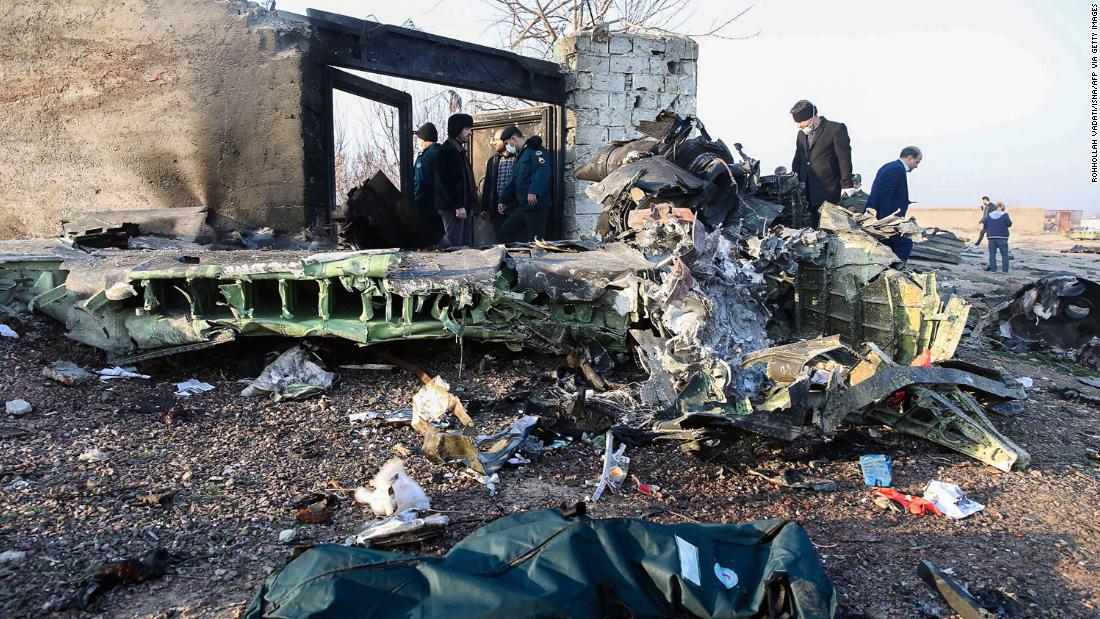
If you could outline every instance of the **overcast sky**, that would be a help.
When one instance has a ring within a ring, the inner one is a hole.
[[[846,123],[852,138],[854,166],[869,184],[879,166],[895,158],[902,147],[913,143],[925,152],[921,167],[910,176],[910,196],[921,206],[973,206],[984,193],[1013,207],[1074,208],[1100,215],[1100,184],[1090,182],[1090,2],[1079,0],[926,0],[922,2],[761,0],[727,32],[732,35],[760,34],[745,40],[700,39],[698,114],[714,137],[743,144],[747,153],[762,160],[763,170],[790,164],[796,130],[788,111],[796,99],[810,98],[825,117]],[[424,31],[489,45],[500,42],[487,5],[477,0],[403,0],[399,2],[366,2],[350,0],[278,0],[277,8],[303,14],[307,6],[398,25],[410,18]],[[684,29],[695,33],[751,4],[739,0],[697,0]]]

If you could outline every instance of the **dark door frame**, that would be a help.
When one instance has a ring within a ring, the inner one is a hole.
[[[554,212],[561,214],[564,202],[565,111],[565,77],[557,63],[527,57],[499,49],[404,28],[308,8],[306,17],[279,10],[280,17],[309,24],[312,28],[310,60],[324,67],[322,94],[326,152],[324,156],[329,187],[327,208],[321,215],[330,222],[335,208],[335,177],[332,108],[332,88],[384,102],[382,96],[397,101],[397,94],[408,98],[408,122],[401,116],[401,146],[402,194],[412,196],[412,140],[411,95],[374,83],[338,69],[357,70],[529,100],[554,106],[554,135],[543,136],[554,157],[556,186]],[[561,220],[551,222],[551,235],[560,236]]]
[[[400,172],[400,188],[403,195],[411,195],[413,189],[412,98],[409,93],[376,83],[333,67],[326,67],[323,79],[323,125],[327,155],[326,160],[329,190],[329,213],[335,211],[336,201],[333,90],[338,90],[385,104],[398,109],[398,128]]]

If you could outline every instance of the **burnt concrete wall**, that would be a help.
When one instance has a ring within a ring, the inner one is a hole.
[[[308,32],[251,3],[222,0],[42,0],[8,3],[0,12],[0,117],[5,121],[0,138],[0,238],[56,235],[60,220],[82,212],[207,205],[229,224],[298,230],[309,215],[310,188],[306,137],[320,129],[319,111],[303,105],[303,66],[309,79]]]
[[[976,240],[979,233],[978,223],[981,218],[981,211],[978,207],[962,208],[922,208],[912,207],[907,213],[915,218],[922,227],[936,227],[952,231],[964,239]],[[1043,233],[1045,210],[1041,208],[1022,208],[1007,208],[1013,223],[1010,233],[1018,235]]]
[[[560,38],[555,45],[555,56],[567,72],[566,137],[564,162],[565,194],[563,231],[568,239],[592,233],[602,207],[587,197],[585,190],[590,183],[574,179],[574,170],[584,165],[601,147],[614,140],[628,140],[640,137],[636,130],[639,120],[653,120],[662,110],[673,110],[682,115],[694,115],[696,110],[698,44],[689,38],[677,36],[658,36],[622,32],[595,34],[590,30]]]

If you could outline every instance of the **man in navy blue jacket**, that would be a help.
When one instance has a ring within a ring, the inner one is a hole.
[[[907,145],[901,152],[898,159],[885,164],[877,171],[867,203],[867,210],[875,210],[877,218],[881,219],[891,215],[905,216],[910,205],[906,174],[917,168],[922,160],[922,154],[919,148]],[[882,241],[889,246],[902,262],[907,262],[913,246],[912,240],[899,234]]]

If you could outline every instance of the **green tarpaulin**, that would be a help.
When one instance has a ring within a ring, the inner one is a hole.
[[[329,544],[308,550],[270,577],[246,611],[245,617],[441,617],[452,619],[480,617],[788,617],[792,618],[837,617],[836,592],[823,570],[808,535],[798,524],[778,519],[738,524],[690,524],[664,525],[633,519],[592,519],[583,515],[566,515],[556,509],[516,513],[481,528],[441,557],[423,557]]]

